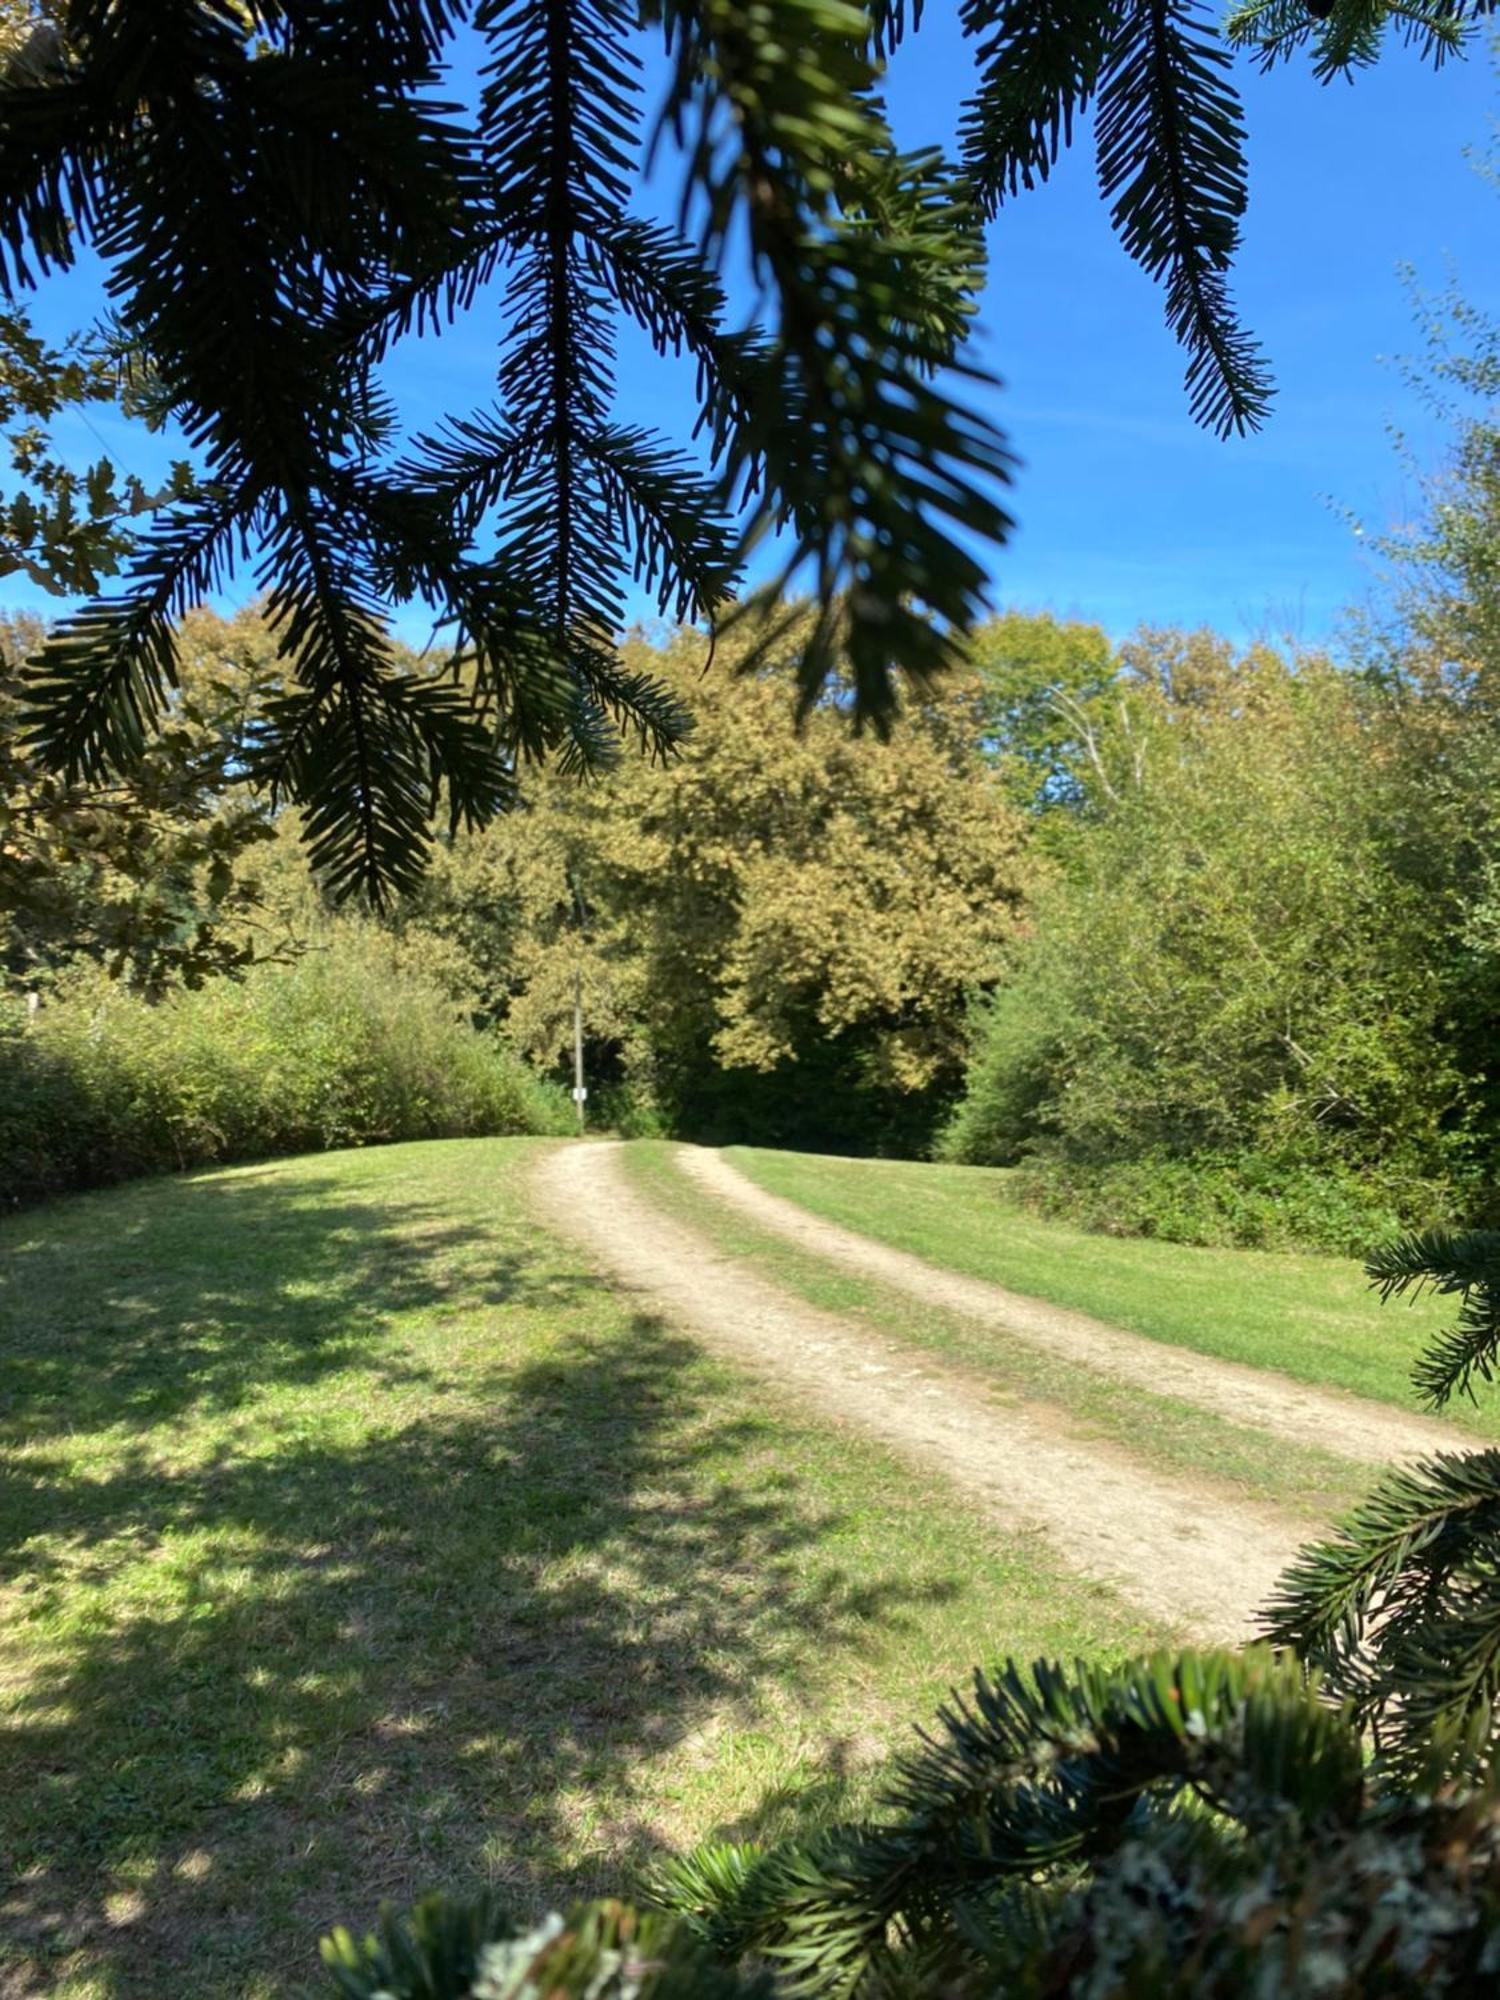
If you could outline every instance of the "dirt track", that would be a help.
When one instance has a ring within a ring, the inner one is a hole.
[[[819,1257],[1085,1366],[1096,1374],[1186,1402],[1242,1424],[1360,1462],[1380,1464],[1462,1447],[1464,1435],[1435,1420],[1130,1333],[1079,1313],[1015,1294],[988,1282],[949,1271],[827,1221],[751,1182],[718,1154],[700,1147],[676,1147],[679,1162],[700,1187]]]
[[[1041,1530],[1060,1559],[1113,1586],[1168,1633],[1218,1640],[1242,1639],[1306,1528],[1285,1515],[1227,1497],[1217,1488],[1166,1475],[1109,1444],[1081,1442],[1042,1410],[1002,1406],[992,1383],[873,1333],[852,1320],[813,1308],[728,1259],[705,1237],[651,1206],[621,1172],[619,1145],[604,1142],[559,1147],[543,1156],[534,1185],[546,1218],[604,1272],[714,1352],[761,1376],[786,1402],[857,1431],[947,1478],[1008,1532]],[[725,1193],[729,1184],[705,1169],[696,1155],[698,1177]],[[1241,1421],[1262,1420],[1241,1403],[1229,1411]],[[1158,1375],[1149,1386],[1181,1394],[1175,1383]]]

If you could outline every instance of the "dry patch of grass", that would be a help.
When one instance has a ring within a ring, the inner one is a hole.
[[[867,1797],[888,1747],[981,1657],[1125,1650],[1146,1636],[1108,1594],[1060,1574],[1040,1547],[1000,1543],[933,1483],[843,1435],[789,1418],[667,1328],[633,1313],[529,1219],[523,1181],[537,1141],[472,1141],[294,1161],[83,1197],[0,1224],[0,1995],[109,2000],[200,1991],[268,2000],[312,1983],[317,1933],[437,1884],[497,1883],[521,1906],[631,1880],[660,1853],[719,1831],[772,1833]]]

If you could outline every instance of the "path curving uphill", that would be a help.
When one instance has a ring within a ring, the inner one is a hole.
[[[1358,1462],[1376,1465],[1460,1449],[1470,1440],[1441,1421],[1165,1343],[949,1270],[819,1217],[748,1179],[716,1152],[685,1144],[674,1149],[679,1164],[697,1184],[762,1226],[833,1263],[1044,1350],[1113,1380],[1177,1399],[1236,1422]]]
[[[1007,1530],[1043,1532],[1061,1561],[1115,1588],[1168,1633],[1215,1641],[1241,1641],[1307,1529],[1270,1508],[1226,1497],[1219,1488],[1160,1473],[1110,1444],[1080,1441],[1041,1408],[1004,1406],[987,1380],[876,1334],[855,1320],[811,1307],[727,1257],[703,1235],[657,1209],[630,1184],[616,1142],[589,1142],[550,1149],[535,1169],[534,1192],[549,1225],[576,1243],[592,1265],[715,1353],[762,1379],[770,1391],[824,1420],[851,1428],[947,1479],[965,1498]]]

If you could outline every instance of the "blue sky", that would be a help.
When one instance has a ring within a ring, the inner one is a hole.
[[[995,567],[1002,600],[1095,618],[1117,634],[1142,621],[1211,624],[1240,637],[1268,626],[1314,643],[1331,632],[1341,608],[1369,591],[1373,574],[1342,509],[1380,530],[1400,523],[1415,501],[1386,429],[1403,428],[1420,459],[1435,460],[1443,441],[1392,359],[1417,347],[1411,307],[1398,267],[1410,263],[1430,288],[1455,275],[1475,302],[1500,308],[1500,196],[1477,177],[1463,150],[1487,144],[1495,75],[1484,53],[1437,74],[1396,48],[1352,85],[1321,86],[1299,65],[1265,77],[1247,63],[1238,66],[1250,137],[1251,197],[1235,291],[1273,362],[1280,391],[1272,419],[1259,437],[1222,442],[1192,425],[1182,389],[1180,352],[1164,327],[1158,293],[1115,244],[1094,180],[1091,144],[1080,145],[1048,186],[1011,203],[990,233],[992,271],[981,331],[986,357],[1006,381],[994,405],[1024,461],[1014,500],[1019,531]],[[946,136],[947,104],[966,54],[942,7],[892,76],[892,103],[904,139]]]
[[[1488,140],[1495,74],[1483,53],[1437,74],[1400,49],[1351,85],[1319,86],[1300,65],[1267,77],[1240,65],[1251,143],[1252,187],[1236,293],[1273,362],[1281,393],[1261,436],[1223,442],[1196,429],[1186,410],[1180,353],[1163,325],[1160,295],[1116,245],[1096,189],[1088,134],[1047,186],[1010,204],[990,231],[991,277],[978,332],[979,357],[1004,383],[982,397],[1023,460],[1012,500],[1018,530],[993,560],[995,602],[1095,619],[1120,636],[1141,622],[1211,624],[1239,638],[1270,629],[1315,644],[1333,633],[1341,609],[1366,597],[1375,577],[1347,515],[1381,532],[1409,516],[1416,494],[1389,440],[1391,426],[1405,431],[1420,462],[1436,462],[1443,439],[1394,363],[1418,345],[1402,264],[1434,290],[1454,275],[1474,302],[1500,311],[1499,198],[1464,158]],[[950,143],[970,60],[950,6],[935,0],[921,33],[898,54],[888,86],[901,143]],[[476,320],[397,359],[390,385],[414,428],[488,398],[494,342],[481,310]],[[621,346],[620,403],[623,414],[685,438],[691,422],[691,376],[658,361],[640,339]],[[80,460],[96,455],[101,434],[125,465],[151,477],[164,449],[96,411],[89,431],[75,424],[61,440]],[[78,322],[97,303],[96,281],[87,272],[42,297],[38,318],[50,331]]]

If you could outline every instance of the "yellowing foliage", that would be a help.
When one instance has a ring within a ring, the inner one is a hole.
[[[583,784],[550,768],[529,776],[522,810],[448,851],[414,915],[469,950],[488,1006],[524,1050],[543,1063],[561,1059],[570,1045],[575,975],[581,977],[588,1034],[635,1084],[679,1093],[696,1072],[768,1073],[811,1059],[858,1087],[902,1095],[953,1084],[961,1064],[966,997],[995,979],[1018,918],[1025,877],[1022,820],[978,747],[978,683],[956,677],[900,718],[889,743],[854,734],[838,692],[797,725],[789,671],[797,635],[788,636],[787,665],[741,676],[723,648],[705,672],[705,641],[686,631],[659,648],[639,638],[626,647],[629,667],[658,675],[693,708],[697,724],[683,753],[664,766],[627,754],[606,780]]]

